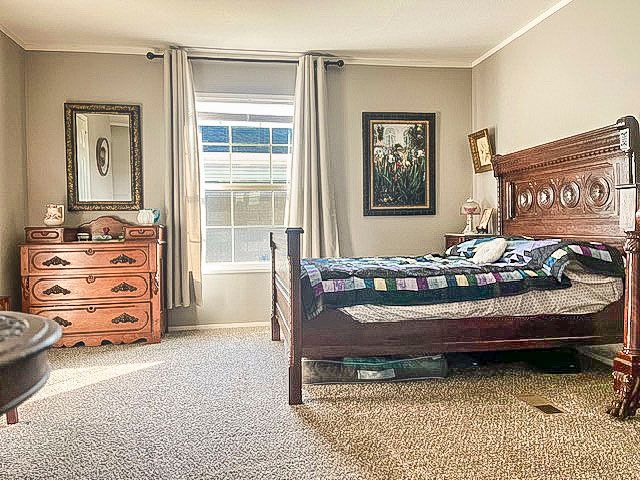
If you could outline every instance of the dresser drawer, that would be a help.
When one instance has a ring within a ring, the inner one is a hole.
[[[56,277],[49,276],[43,277],[30,277],[29,288],[31,304],[45,304],[65,302],[82,302],[90,300],[94,302],[112,302],[116,299],[124,299],[128,301],[143,299],[150,299],[148,274],[110,275],[75,275],[74,274]]]
[[[63,328],[63,335],[75,334],[92,334],[114,332],[118,333],[127,332],[136,332],[150,329],[150,303],[139,303],[137,304],[109,305],[102,306],[96,305],[89,305],[69,307],[57,307],[43,308],[33,307],[29,309],[30,313],[48,318],[58,323]]]
[[[92,271],[98,269],[125,271],[150,271],[148,249],[145,245],[139,247],[111,245],[107,246],[101,245],[95,248],[88,245],[77,245],[63,247],[50,248],[35,248],[28,246],[21,247],[28,249],[28,261],[23,267],[23,275],[38,274],[45,272],[68,272],[76,270],[87,270]]]
[[[64,242],[76,241],[77,229],[65,227],[25,227],[25,241],[28,243],[43,243],[60,244]]]
[[[157,231],[156,227],[152,226],[141,226],[139,227],[125,227],[124,231],[125,235],[125,240],[145,240],[154,239],[158,237]]]

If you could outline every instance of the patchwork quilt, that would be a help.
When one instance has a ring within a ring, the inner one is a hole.
[[[487,237],[462,243],[448,249],[445,255],[428,255],[416,257],[379,257],[302,259],[302,299],[307,318],[312,318],[327,308],[338,308],[364,304],[391,305],[418,305],[479,300],[523,293],[537,289],[546,290],[568,288],[572,282],[562,273],[569,263],[576,262],[589,272],[624,277],[624,261],[619,251],[604,244],[592,242],[566,241],[559,239],[534,240],[521,237],[507,237],[507,250],[496,263],[477,265],[470,261],[479,245],[494,238]]]

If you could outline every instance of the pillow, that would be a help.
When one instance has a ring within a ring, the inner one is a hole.
[[[501,258],[507,247],[507,241],[503,238],[497,238],[481,244],[475,249],[475,255],[469,260],[476,264],[482,264],[493,263]]]
[[[473,257],[478,247],[482,244],[491,241],[497,237],[483,237],[479,238],[470,240],[460,243],[448,248],[445,253],[448,256],[458,256],[466,258],[470,258]]]

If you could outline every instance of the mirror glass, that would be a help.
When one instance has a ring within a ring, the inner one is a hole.
[[[130,155],[130,121],[128,115],[118,114],[86,113],[75,113],[76,133],[76,144],[77,182],[78,200],[82,202],[101,201],[132,201],[131,182],[132,177]]]
[[[140,136],[140,105],[68,103],[65,106],[65,129],[67,152],[67,176],[68,210],[138,210],[142,208],[142,170]]]

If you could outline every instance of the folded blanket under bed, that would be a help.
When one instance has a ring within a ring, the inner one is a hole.
[[[485,238],[464,242],[448,250],[445,256],[340,258],[302,259],[302,296],[304,308],[308,318],[316,316],[326,308],[338,308],[364,304],[385,305],[421,305],[478,300],[520,294],[533,290],[550,290],[570,287],[572,282],[563,273],[569,263],[576,262],[588,272],[620,277],[624,277],[624,261],[618,250],[605,244],[555,239],[533,240],[520,237],[509,237],[506,251],[496,263],[477,265],[469,260],[473,256],[478,245],[492,238]]]

